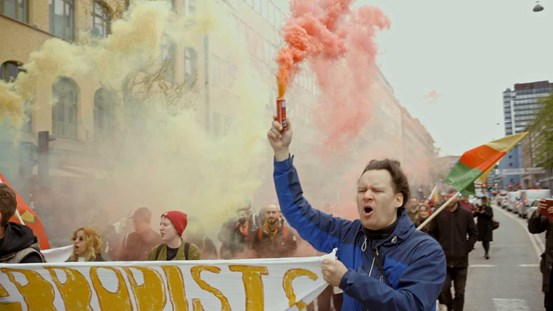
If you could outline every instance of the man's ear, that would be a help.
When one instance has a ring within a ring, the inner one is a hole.
[[[395,207],[397,208],[401,208],[399,207],[403,206],[404,198],[402,193],[400,192],[396,194],[395,195]]]

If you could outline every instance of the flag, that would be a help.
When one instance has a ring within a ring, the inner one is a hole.
[[[435,204],[437,203],[439,199],[438,186],[436,185],[433,189],[431,193],[428,198],[428,200]]]
[[[452,186],[460,192],[474,188],[474,181],[490,169],[504,156],[525,137],[528,135],[528,131],[522,133],[513,135],[502,138],[477,147],[465,152],[452,169],[444,181]]]
[[[16,193],[17,209],[16,214],[9,220],[12,222],[23,224],[29,227],[33,230],[34,235],[38,238],[41,249],[49,249],[49,242],[43,225],[36,213],[27,204],[24,200],[14,188],[10,186],[5,177],[0,173],[0,183],[3,183],[9,186]]]

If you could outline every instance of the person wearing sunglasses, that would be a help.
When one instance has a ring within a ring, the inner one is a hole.
[[[102,242],[99,234],[93,229],[89,227],[81,227],[76,230],[73,234],[72,238],[73,244],[73,251],[70,257],[65,261],[68,262],[98,261],[104,261],[101,255],[102,246]]]

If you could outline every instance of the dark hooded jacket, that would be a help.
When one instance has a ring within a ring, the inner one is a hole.
[[[539,209],[533,213],[528,220],[528,229],[530,233],[537,234],[541,233],[545,231],[546,233],[545,249],[543,254],[541,255],[540,266],[540,270],[542,273],[542,291],[546,293],[551,292],[550,283],[550,276],[553,264],[553,222],[546,217],[540,216]]]
[[[4,238],[0,240],[0,263],[36,263],[45,262],[44,258],[40,251],[38,240],[29,227],[15,223],[9,222],[5,228]]]

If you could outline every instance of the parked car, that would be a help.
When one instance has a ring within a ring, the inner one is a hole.
[[[535,205],[536,207],[539,200],[551,197],[551,191],[548,189],[528,189],[526,190],[522,190],[520,196],[520,215],[523,217],[527,217],[529,207]]]
[[[499,207],[505,208],[506,206],[506,202],[505,200],[507,195],[507,191],[501,190],[496,196],[496,205]]]
[[[520,196],[520,190],[518,191],[512,191],[507,193],[506,200],[506,209],[514,213],[518,213],[518,208]]]

